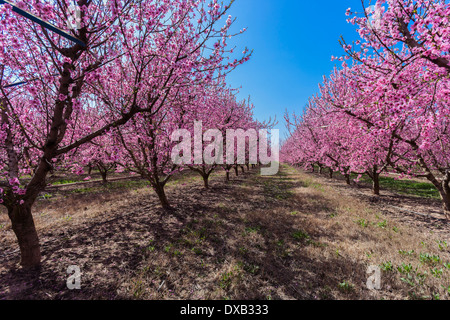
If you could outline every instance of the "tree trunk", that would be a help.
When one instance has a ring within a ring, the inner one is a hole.
[[[204,187],[205,189],[209,189],[209,175],[207,174],[203,174],[202,176],[204,183]]]
[[[102,182],[105,186],[107,183],[107,177],[108,169],[104,166],[100,164],[99,165],[98,163],[97,168],[99,171],[101,175],[102,179]]]
[[[154,187],[154,188],[156,192],[162,206],[164,210],[167,210],[171,208],[166,196],[164,188],[164,186],[159,183]]]
[[[345,174],[345,177],[347,185],[351,185],[351,183],[350,174]]]
[[[234,167],[236,176],[239,176],[239,172],[238,168],[239,170],[238,166],[236,166]]]
[[[41,261],[41,255],[38,235],[35,226],[31,210],[31,205],[24,204],[18,205],[8,208],[8,214],[12,224],[12,228],[18,240],[21,256],[20,265],[26,268],[30,268],[39,266]]]
[[[321,166],[319,166],[319,173],[322,174],[323,174],[323,167]]]
[[[373,174],[373,194],[379,196],[380,194],[380,183],[379,178],[380,174],[378,172],[374,171]]]
[[[100,171],[102,178],[102,183],[106,185],[107,183],[107,172],[105,171]]]
[[[246,163],[247,171],[250,171],[250,166],[251,165],[247,164]]]
[[[443,202],[444,212],[445,215],[447,220],[450,220],[450,193],[440,192],[441,193],[441,197]]]
[[[244,166],[240,166],[241,168],[242,173],[245,174],[245,170]]]
[[[230,180],[230,172],[228,169],[226,172],[226,182],[229,182]]]
[[[329,172],[329,178],[332,179],[333,177],[334,172],[333,171],[330,167]]]
[[[372,169],[372,172],[369,171],[369,175],[373,182],[373,194],[379,196],[380,194],[380,182],[379,177],[380,179],[380,174],[378,171],[378,166],[376,165],[374,165]]]
[[[441,184],[441,188],[438,188],[439,191],[443,202],[444,212],[445,215],[447,220],[450,220],[450,171],[447,171],[447,172]]]

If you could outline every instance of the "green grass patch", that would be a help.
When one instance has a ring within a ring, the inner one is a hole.
[[[389,177],[380,177],[380,187],[383,189],[393,191],[399,193],[399,194],[410,195],[427,198],[440,199],[440,195],[438,191],[433,184],[425,182],[421,182],[410,180],[400,180]],[[364,183],[372,184],[372,180],[366,175],[365,175],[359,180]],[[357,175],[352,175],[352,178],[355,179]]]
[[[393,178],[385,177],[380,177],[380,184],[383,189],[384,188],[395,191],[399,193],[429,198],[433,198],[440,199],[440,195],[437,189],[430,183],[413,181],[409,180],[397,180]]]
[[[426,182],[420,182],[412,180],[407,180],[403,179],[401,180],[390,177],[385,177],[381,176],[379,180],[380,180],[380,188],[382,189],[391,191],[406,195],[411,195],[420,197],[436,199],[440,199],[440,195],[438,191],[433,184]],[[360,179],[361,183],[372,185],[372,181],[370,177],[365,173]],[[351,180],[355,180],[359,175],[352,173],[351,176]],[[335,172],[336,176],[342,176],[341,172]]]
[[[294,239],[298,240],[302,240],[306,239],[306,240],[310,239],[310,238],[309,234],[305,232],[300,230],[301,231],[294,232],[292,235]]]
[[[83,194],[92,193],[94,190],[94,188],[80,188],[70,191],[72,193],[79,194]]]
[[[352,292],[354,289],[354,285],[347,281],[343,281],[343,282],[338,284],[338,288],[343,292],[347,292],[345,293]]]
[[[107,187],[109,189],[138,189],[147,187],[150,183],[146,180],[132,180],[126,181],[128,180],[125,180],[121,181],[115,181],[108,184]]]
[[[62,179],[57,181],[56,181],[51,184],[55,186],[58,185],[62,185],[76,183],[81,181],[72,180]]]

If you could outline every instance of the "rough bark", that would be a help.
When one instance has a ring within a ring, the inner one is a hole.
[[[41,255],[38,235],[35,226],[31,210],[31,204],[25,204],[21,205],[15,205],[8,208],[8,214],[12,224],[12,228],[18,240],[21,256],[20,265],[26,268],[36,267],[40,265]]]

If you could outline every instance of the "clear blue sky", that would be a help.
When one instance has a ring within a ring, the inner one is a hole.
[[[283,114],[286,110],[300,112],[305,106],[309,97],[318,92],[318,85],[322,80],[323,75],[328,75],[336,64],[341,62],[331,62],[331,56],[343,56],[343,50],[338,43],[341,35],[349,42],[355,40],[359,37],[354,26],[346,22],[347,17],[344,12],[349,8],[362,12],[361,0],[313,0],[309,1],[301,0],[236,0],[229,13],[237,19],[234,27],[238,29],[248,28],[247,32],[233,40],[240,50],[244,46],[254,50],[253,58],[229,75],[228,82],[231,86],[236,88],[241,86],[239,98],[244,99],[250,95],[252,100],[256,107],[255,114],[259,120],[265,120],[276,115],[279,122],[278,128],[282,130],[281,137],[286,133]]]

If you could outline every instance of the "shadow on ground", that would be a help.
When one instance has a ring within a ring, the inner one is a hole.
[[[260,177],[252,170],[226,184],[221,176],[213,177],[211,190],[202,190],[200,183],[175,184],[168,193],[173,208],[171,212],[163,212],[154,197],[136,198],[133,206],[123,207],[103,222],[101,218],[89,224],[41,234],[43,261],[40,271],[25,271],[17,268],[18,254],[12,254],[0,264],[0,299],[332,299],[357,297],[361,290],[339,289],[339,284],[349,280],[359,288],[363,288],[367,278],[366,265],[337,255],[319,259],[319,255],[310,253],[326,250],[326,245],[317,241],[324,231],[308,222],[307,216],[333,212],[333,205],[323,197],[313,194],[307,201],[296,193],[307,185],[303,182],[292,179],[284,170],[276,177]],[[80,266],[82,290],[67,290],[67,268],[72,265]],[[329,237],[339,237],[338,230],[327,231]]]

